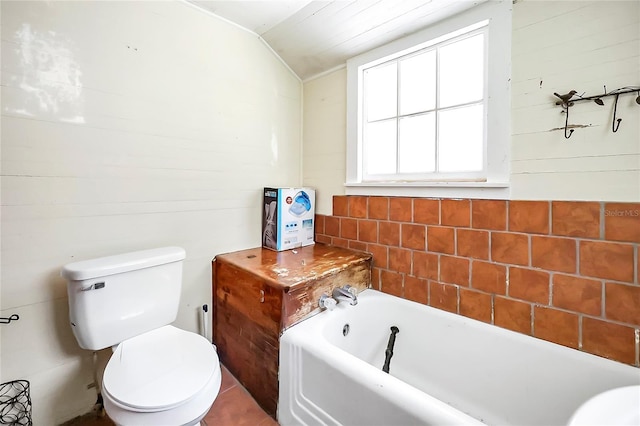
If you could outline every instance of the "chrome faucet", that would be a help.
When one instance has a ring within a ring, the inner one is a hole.
[[[350,305],[355,305],[358,303],[357,296],[357,289],[349,285],[346,285],[342,287],[338,287],[334,288],[332,293],[332,297],[339,302],[345,300],[343,301],[348,301]]]

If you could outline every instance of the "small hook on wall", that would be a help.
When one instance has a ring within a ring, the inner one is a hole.
[[[616,119],[617,111],[617,106],[618,102],[619,94],[616,94],[614,104],[614,109],[612,125],[612,130],[614,133],[617,132],[620,126],[620,122],[623,120],[620,118]]]
[[[574,131],[574,129],[569,129],[569,133],[567,134],[568,127],[569,111],[569,107],[567,107],[565,111],[566,115],[564,133],[564,137],[567,139],[569,139]]]
[[[570,101],[573,96],[577,93],[575,90],[571,90],[571,91],[565,94],[561,95],[555,92],[554,91],[554,95],[560,99],[560,100],[556,102],[556,105],[561,105],[565,114],[564,138],[569,139],[574,131],[574,129],[568,129],[569,111],[570,107],[573,106],[573,102]]]

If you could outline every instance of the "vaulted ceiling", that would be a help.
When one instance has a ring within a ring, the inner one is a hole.
[[[472,7],[487,0],[338,0],[334,1],[304,0],[268,0],[256,1],[234,0],[188,0],[194,4],[260,35],[302,80],[307,79],[345,63],[347,59],[429,26],[434,23]]]

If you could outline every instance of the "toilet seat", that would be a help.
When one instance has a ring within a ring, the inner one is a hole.
[[[113,404],[128,411],[141,412],[154,412],[170,410],[186,403],[206,387],[219,369],[217,354],[211,343],[201,336],[169,325],[126,340],[117,346],[106,367],[103,377],[103,389],[109,396]]]
[[[221,385],[221,371],[217,370],[207,385],[196,395],[182,405],[173,409],[154,412],[145,412],[133,411],[122,407],[116,404],[109,394],[104,388],[102,393],[103,397],[104,407],[110,419],[118,426],[196,426],[206,416],[217,396]],[[219,362],[216,356],[216,362]]]

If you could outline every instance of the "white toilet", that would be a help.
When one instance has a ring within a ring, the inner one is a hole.
[[[208,412],[219,392],[221,381],[221,373],[218,356],[212,344],[202,336],[168,325],[176,319],[181,291],[182,267],[186,252],[180,247],[166,247],[72,263],[62,268],[61,275],[68,280],[70,320],[74,335],[82,348],[95,351],[113,346],[113,353],[105,369],[102,382],[102,393],[106,412],[116,424],[126,426],[161,426],[196,425]]]

